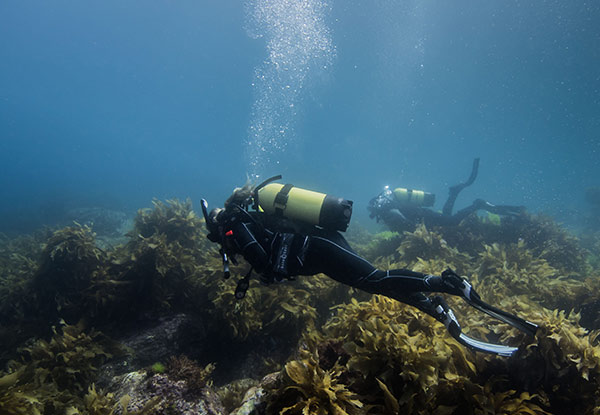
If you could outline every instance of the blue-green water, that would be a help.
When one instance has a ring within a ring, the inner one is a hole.
[[[152,198],[192,198],[196,206],[202,196],[220,205],[233,187],[249,178],[283,174],[286,182],[355,200],[354,220],[371,226],[365,205],[385,184],[425,189],[438,195],[436,208],[441,208],[449,185],[467,179],[473,157],[481,157],[480,177],[458,198],[457,209],[480,197],[495,203],[526,205],[531,212],[545,212],[577,228],[589,212],[584,197],[586,188],[600,185],[600,3],[587,1],[489,1],[467,2],[267,0],[247,1],[106,1],[98,2],[5,0],[0,5],[0,232],[25,231],[58,221],[69,209],[97,206],[129,212],[149,205]]]

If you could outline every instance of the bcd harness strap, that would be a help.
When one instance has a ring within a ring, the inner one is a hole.
[[[283,186],[274,198],[275,215],[282,217],[284,211],[286,207],[289,196],[289,193],[294,186],[295,185],[287,183]]]

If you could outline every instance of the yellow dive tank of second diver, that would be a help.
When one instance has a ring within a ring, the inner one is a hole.
[[[393,190],[394,198],[401,203],[405,203],[417,206],[430,207],[434,205],[435,201],[435,194],[430,193],[419,190],[410,189],[402,188],[397,188]]]
[[[269,214],[278,215],[291,220],[296,220],[328,229],[346,231],[351,218],[353,202],[348,200],[317,192],[296,187],[291,184],[270,183],[258,190],[258,204],[263,211]]]

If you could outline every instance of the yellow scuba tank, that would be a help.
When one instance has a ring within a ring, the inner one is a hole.
[[[420,190],[416,190],[403,188],[396,188],[393,192],[395,199],[400,202],[409,204],[417,206],[430,207],[434,205],[435,201],[435,195],[431,193],[425,192]]]
[[[313,191],[302,189],[289,184],[270,183],[261,187],[257,192],[258,206],[265,212],[269,214],[278,215],[291,220],[296,220],[329,229],[343,231],[347,229],[352,213],[352,201]]]

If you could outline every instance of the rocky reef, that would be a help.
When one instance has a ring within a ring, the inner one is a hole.
[[[236,277],[224,280],[217,248],[207,240],[202,218],[197,217],[190,201],[154,201],[152,208],[139,210],[127,234],[114,236],[119,243],[98,243],[93,224],[75,225],[13,238],[0,237],[0,414],[350,414],[595,414],[600,412],[600,274],[597,269],[600,248],[597,233],[574,235],[547,217],[524,214],[516,220],[498,222],[472,217],[455,227],[428,229],[421,225],[413,232],[371,234],[365,230],[349,232],[349,240],[359,253],[382,268],[407,268],[438,274],[449,266],[468,278],[485,301],[540,325],[536,337],[529,337],[455,299],[448,298],[467,334],[486,340],[520,347],[510,358],[471,352],[449,336],[444,326],[411,307],[385,297],[358,292],[321,275],[264,287],[253,280],[244,300],[235,300]],[[245,275],[248,266],[242,264],[232,268],[233,275]]]

